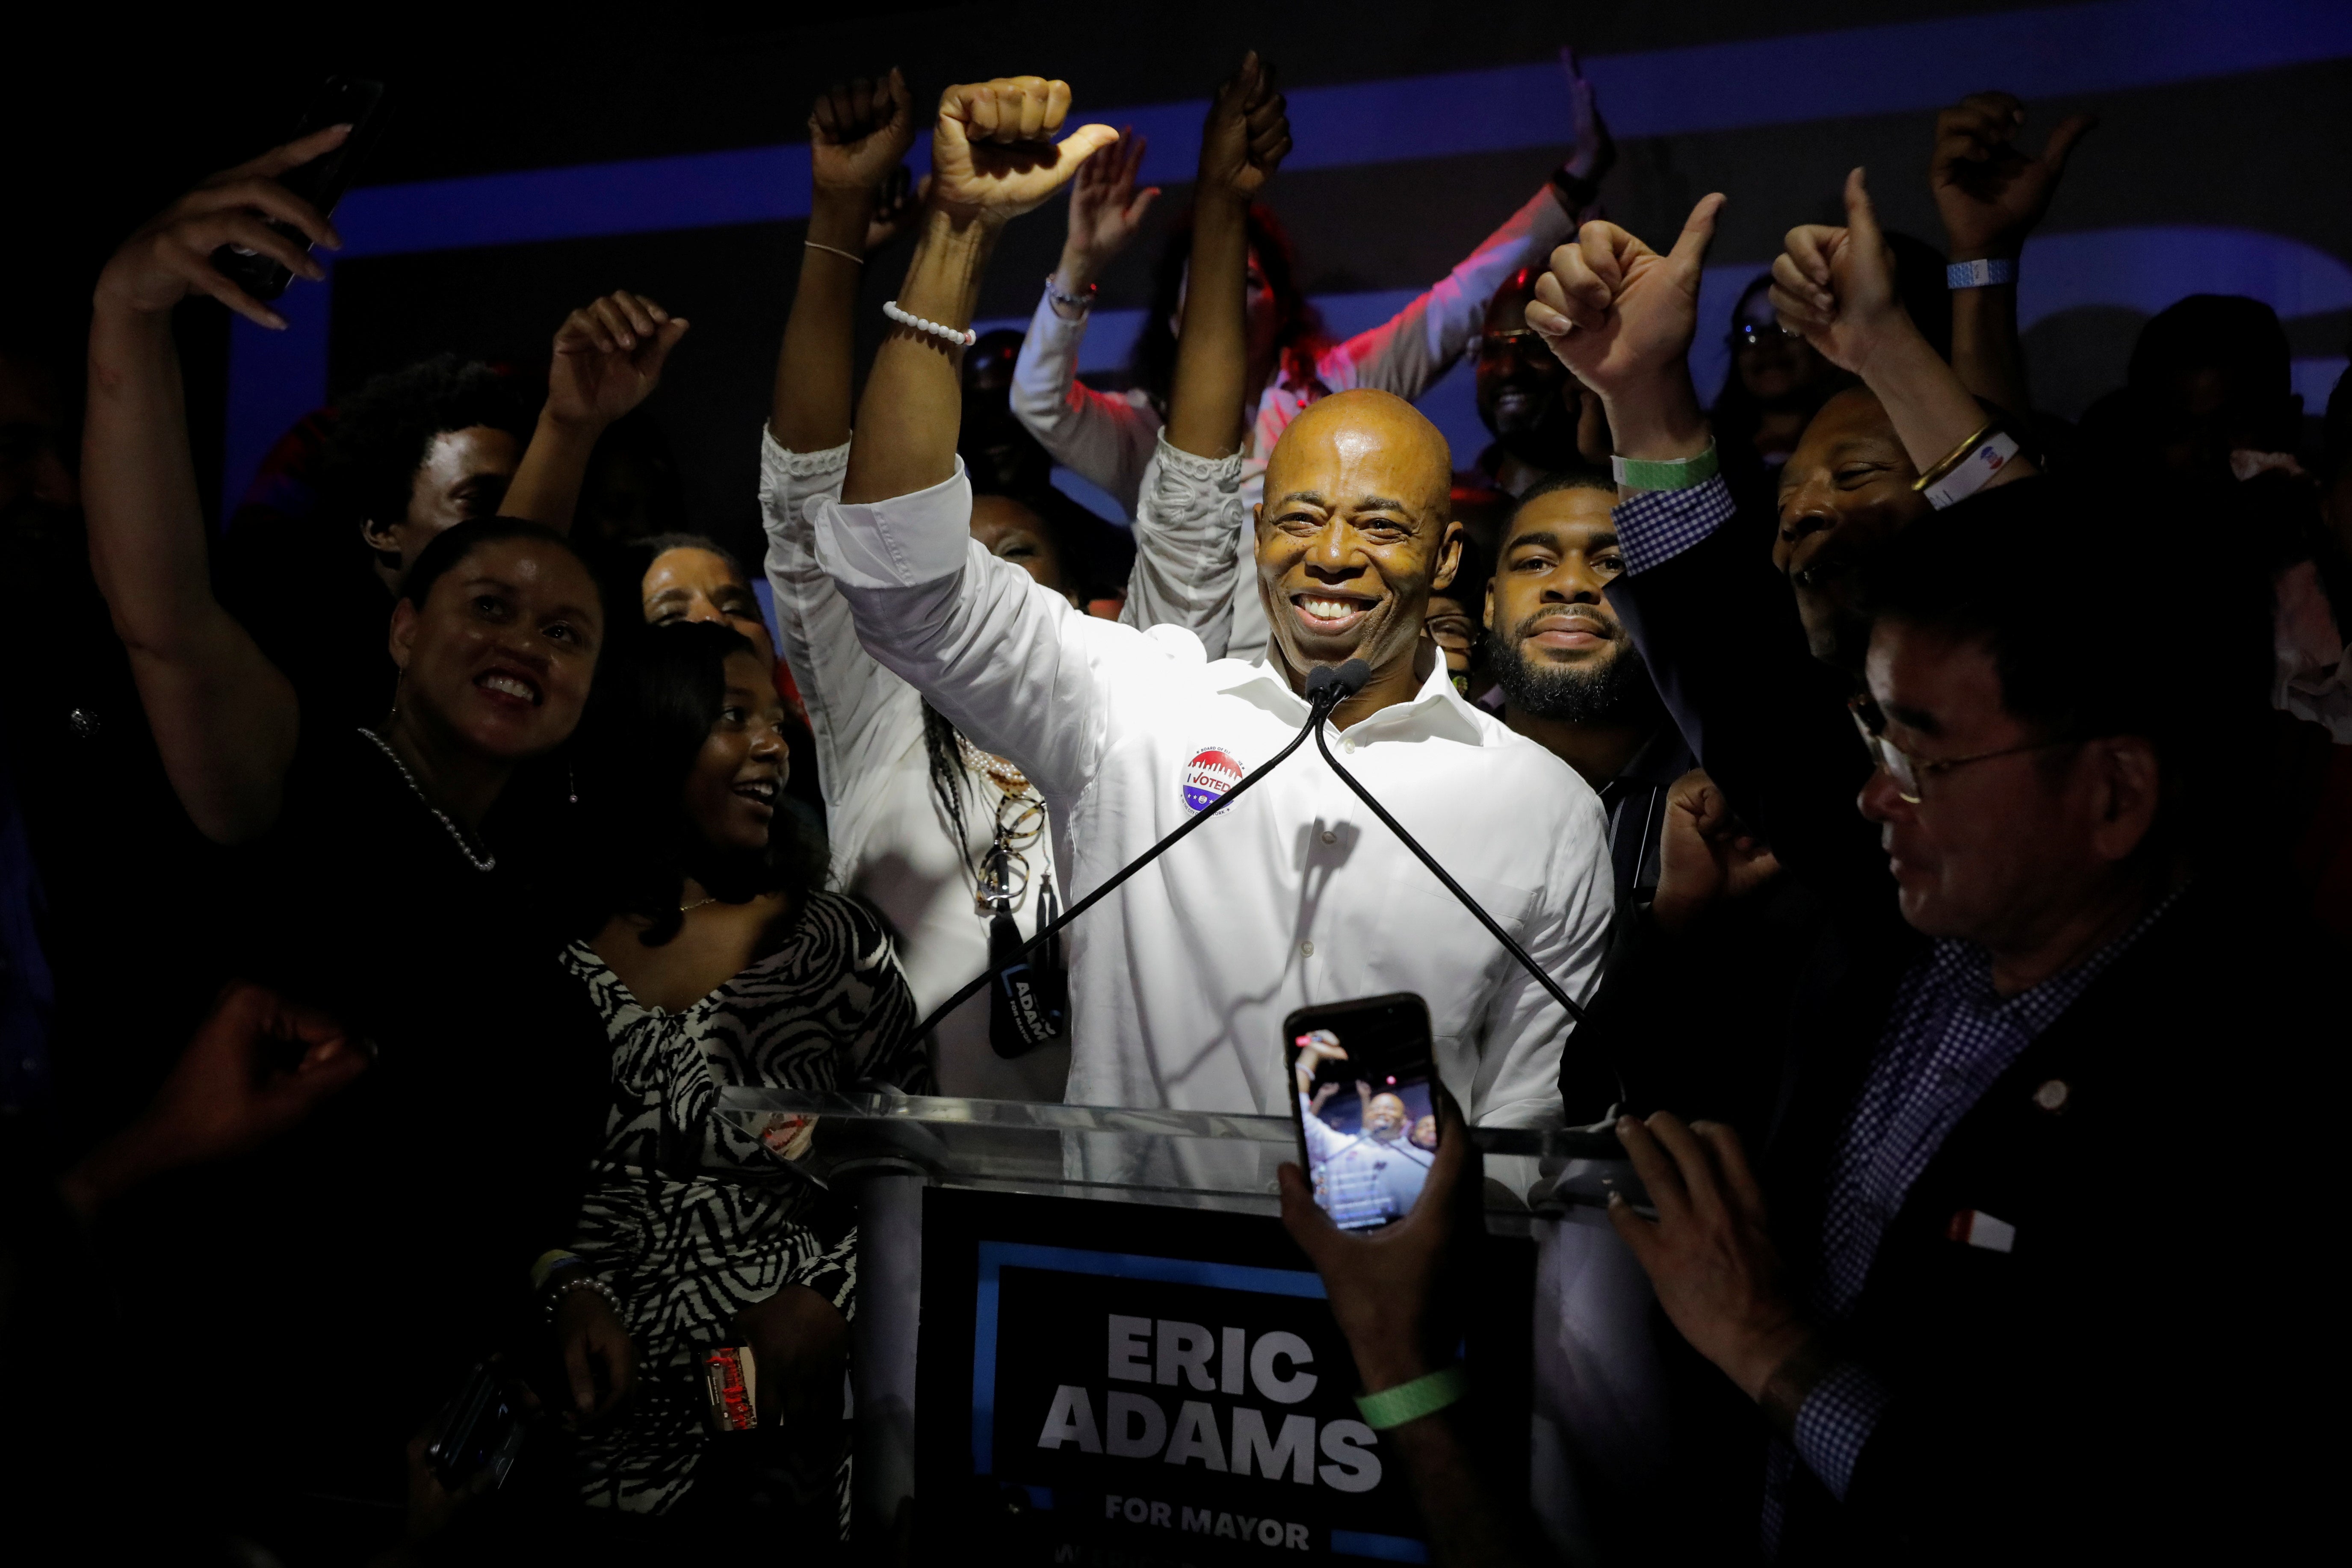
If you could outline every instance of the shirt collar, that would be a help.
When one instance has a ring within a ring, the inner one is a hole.
[[[1346,732],[1361,742],[1444,733],[1471,744],[1486,744],[1488,737],[1476,710],[1455,691],[1443,657],[1439,657],[1414,697],[1388,706],[1353,726]],[[1255,703],[1294,724],[1304,722],[1309,710],[1306,700],[1267,658],[1253,661],[1223,660],[1212,667],[1220,690]]]

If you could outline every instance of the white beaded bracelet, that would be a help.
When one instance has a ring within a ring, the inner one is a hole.
[[[894,299],[882,305],[884,315],[894,322],[941,339],[958,346],[969,348],[976,342],[976,332],[969,329],[958,330],[942,323],[917,316],[899,308]]]
[[[575,1272],[559,1276],[548,1290],[547,1313],[550,1322],[554,1320],[565,1297],[575,1289],[590,1289],[603,1297],[617,1318],[622,1314],[622,1303],[614,1291],[598,1276],[583,1272]]]

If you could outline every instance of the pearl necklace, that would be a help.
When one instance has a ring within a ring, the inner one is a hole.
[[[1026,776],[1017,766],[978,747],[958,731],[957,739],[962,760],[968,768],[984,774],[1006,795],[1018,795],[1027,792],[1030,786]]]
[[[431,802],[395,750],[373,731],[362,726],[357,731],[373,742],[393,763],[415,796],[444,826],[468,863],[478,871],[487,873],[494,870],[497,864],[495,855],[478,855],[464,832],[453,819]]]

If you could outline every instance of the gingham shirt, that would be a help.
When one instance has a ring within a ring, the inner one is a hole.
[[[2161,900],[2126,932],[2074,967],[2012,998],[2001,999],[1992,987],[1990,953],[1971,943],[1940,940],[1906,974],[1896,994],[1885,1035],[1843,1131],[1826,1205],[1820,1268],[1808,1303],[1815,1317],[1832,1326],[1845,1319],[1863,1292],[1885,1228],[1950,1131],[2032,1043],[2169,908],[2178,893]],[[1794,1449],[1775,1440],[1768,1465],[1764,1528],[1768,1556],[1777,1548],[1785,1489],[1799,1458],[1843,1501],[1859,1457],[1894,1396],[1886,1385],[1857,1363],[1839,1363],[1811,1391],[1797,1416]],[[1630,575],[1654,566],[1700,543],[1734,513],[1729,493],[1719,477],[1688,489],[1643,492],[1619,505],[1613,513]]]

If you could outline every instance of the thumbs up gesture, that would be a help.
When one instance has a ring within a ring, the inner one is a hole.
[[[1717,192],[1698,202],[1671,251],[1662,255],[1619,226],[1600,219],[1585,224],[1575,241],[1557,247],[1525,313],[1528,325],[1544,338],[1562,363],[1607,403],[1686,374],[1686,355],[1695,332],[1701,268],[1725,197]]]
[[[1869,377],[1868,361],[1896,337],[1916,333],[1897,292],[1895,259],[1875,217],[1862,168],[1851,171],[1843,192],[1848,221],[1846,226],[1801,226],[1787,232],[1784,252],[1774,261],[1769,298],[1783,325],[1801,333],[1817,351],[1839,367]]]
[[[950,87],[942,96],[933,134],[931,205],[959,219],[999,226],[1043,203],[1063,186],[1093,153],[1117,142],[1119,132],[1104,124],[1083,125],[1058,142],[1053,141],[1067,112],[1071,95],[1066,82],[1024,76]]]

